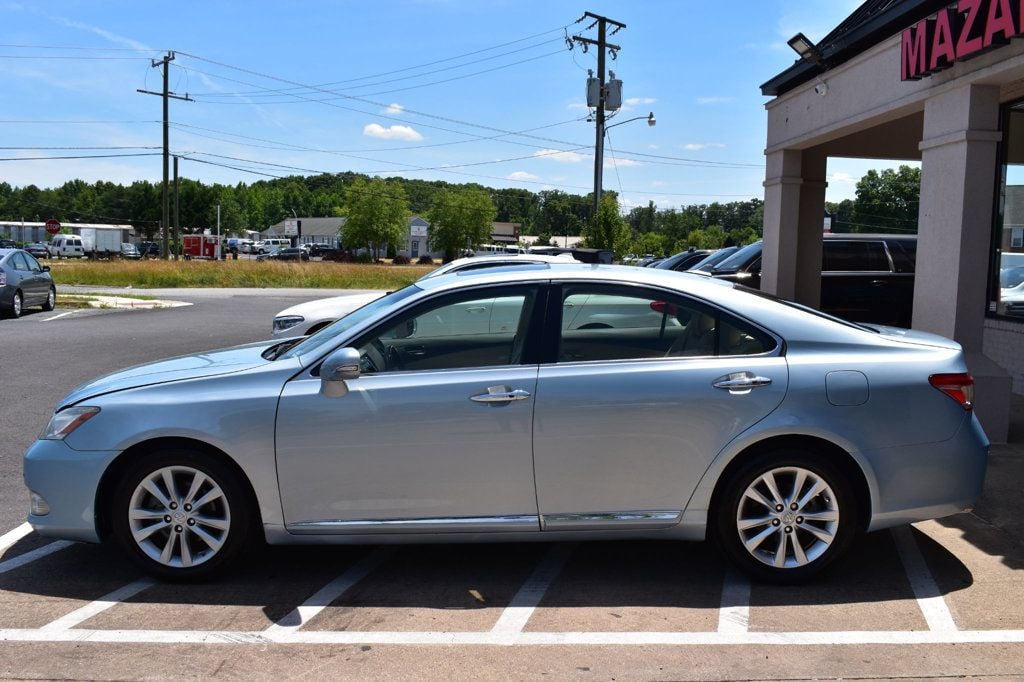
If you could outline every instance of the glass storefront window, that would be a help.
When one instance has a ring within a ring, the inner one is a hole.
[[[992,288],[991,311],[1001,315],[1024,318],[1024,101],[1008,106],[1004,118],[1003,162],[1000,192],[999,219],[996,229],[994,244],[996,250],[994,264],[997,271],[994,275],[997,280]]]

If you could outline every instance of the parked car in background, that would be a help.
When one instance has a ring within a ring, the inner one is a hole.
[[[279,261],[309,261],[310,257],[307,250],[297,247],[284,248],[276,249],[268,253],[257,255],[256,261],[274,260]]]
[[[275,249],[291,247],[291,239],[285,238],[267,238],[255,244],[251,252],[258,254],[269,254]]]
[[[138,249],[134,244],[128,243],[121,243],[121,258],[129,260],[138,260],[142,257]]]
[[[916,252],[916,235],[866,234],[832,234],[824,234],[820,310],[848,320],[908,327],[911,323]],[[712,269],[709,275],[757,289],[760,287],[762,242],[757,242],[741,249]]]
[[[137,248],[141,256],[145,258],[160,258],[162,251],[162,249],[159,243],[148,241],[138,243]]]
[[[734,253],[738,251],[740,247],[736,246],[729,246],[715,251],[700,261],[693,265],[687,270],[702,272],[708,272],[716,266]]]
[[[383,296],[383,292],[372,292],[367,294],[354,294],[315,300],[289,307],[276,315],[272,322],[272,335],[279,338],[303,336],[315,333],[340,318]],[[577,262],[571,254],[547,255],[529,253],[524,255],[504,254],[456,259],[424,275],[420,281],[447,274],[516,265],[571,263]]]
[[[0,248],[7,249],[14,249],[19,247],[16,242],[12,240],[8,239],[0,239]]]
[[[38,243],[30,243],[25,245],[24,250],[36,258],[42,258],[46,259],[51,258],[46,244],[37,242]],[[1,248],[9,248],[7,247],[0,247]]]
[[[7,316],[16,318],[21,316],[24,308],[39,305],[46,311],[53,310],[56,302],[56,291],[48,266],[41,265],[32,255],[21,249],[0,249],[0,312]]]
[[[88,382],[60,400],[49,423],[24,456],[24,480],[32,495],[28,523],[42,536],[97,543],[108,536],[148,573],[175,581],[202,580],[227,569],[257,539],[273,544],[630,539],[714,540],[733,564],[760,580],[792,583],[806,580],[842,557],[861,533],[959,513],[980,497],[989,445],[972,408],[973,383],[960,345],[934,334],[883,327],[870,329],[711,278],[647,269],[564,263],[492,268],[428,278],[378,299],[310,338],[252,344],[134,367]],[[592,312],[647,311],[618,328],[571,326],[564,323],[582,299],[598,299]],[[437,326],[467,314],[481,321],[465,328]],[[410,432],[442,435],[409,448]],[[484,323],[500,305],[502,324]],[[846,561],[871,562],[860,552]]]
[[[50,257],[83,258],[86,256],[85,245],[80,235],[66,234],[58,234],[53,236],[48,246]]]
[[[690,248],[688,250],[675,254],[656,263],[650,266],[660,269],[679,271],[684,271],[713,253],[711,250]]]
[[[1015,315],[1024,315],[1024,266],[1014,266],[1000,269],[1000,295],[999,302],[1005,306],[1004,310],[1006,314]]]

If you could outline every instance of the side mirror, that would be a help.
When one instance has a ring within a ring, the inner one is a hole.
[[[46,265],[42,265],[41,267],[43,272],[50,272],[50,266]]]
[[[348,393],[348,387],[346,381],[358,378],[360,374],[361,357],[357,349],[349,347],[334,350],[320,366],[321,394],[327,397],[342,397]]]

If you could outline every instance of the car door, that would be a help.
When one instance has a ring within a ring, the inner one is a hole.
[[[538,289],[531,287],[492,288],[438,296],[377,326],[352,343],[362,355],[361,376],[347,382],[348,394],[334,398],[323,395],[315,367],[284,386],[277,416],[276,441],[279,483],[287,528],[295,533],[539,531],[532,457],[533,395],[536,390],[538,361],[523,362]],[[452,327],[443,334],[444,320],[461,320],[467,308],[487,307],[482,327]],[[488,317],[496,304],[507,317],[516,309],[516,324],[487,326]]]
[[[655,527],[677,524],[690,496],[715,456],[735,437],[776,409],[785,394],[789,375],[779,342],[773,335],[714,306],[655,289],[588,284],[562,285],[559,302],[548,313],[574,309],[564,304],[586,299],[588,308],[601,300],[615,310],[644,308],[655,313],[645,324],[640,316],[629,316],[630,327],[570,328],[560,324],[557,347],[541,366],[537,383],[534,447],[538,505],[544,530],[588,530]]]
[[[43,280],[41,268],[35,260],[23,252],[15,252],[10,260],[20,279],[19,286],[23,294],[23,305],[27,306],[36,305],[45,299],[46,293],[43,289]]]

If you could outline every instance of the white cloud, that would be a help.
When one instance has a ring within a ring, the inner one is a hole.
[[[608,168],[621,167],[630,167],[641,166],[640,162],[630,159],[617,159],[609,157],[604,158],[604,167]]]
[[[655,98],[646,97],[642,98],[638,97],[634,97],[632,98],[628,98],[624,100],[625,104],[632,106],[641,105],[648,105],[656,103],[657,99]]]
[[[654,144],[651,144],[647,145],[647,147],[648,149],[655,150],[659,149],[659,145]]]
[[[668,185],[669,184],[665,181],[655,180],[650,183],[654,187],[663,187]]]
[[[523,171],[517,171],[510,173],[507,177],[508,180],[519,181],[535,181],[539,179],[539,176]]]
[[[829,182],[844,183],[854,183],[858,181],[854,176],[849,173],[845,172],[834,172],[829,178]]]
[[[572,102],[566,106],[571,110],[589,110],[588,105],[584,102],[580,102]]]
[[[695,151],[713,148],[725,148],[726,145],[719,143],[688,143],[680,145],[679,147],[687,151]]]
[[[382,113],[390,115],[395,115],[400,114],[404,111],[404,107],[397,103],[391,103],[389,106],[382,110],[381,114]]]
[[[386,128],[376,123],[372,123],[365,126],[363,130],[363,135],[389,140],[414,141],[419,141],[423,139],[422,135],[409,126],[399,125],[394,125]]]
[[[733,102],[736,97],[726,96],[704,96],[696,98],[696,102],[700,105],[709,105]]]
[[[131,49],[149,52],[154,50],[154,49],[136,40],[122,36],[98,27],[74,20],[61,17],[49,17],[70,28],[74,28],[91,32],[111,42]]]
[[[578,163],[583,161],[584,157],[576,152],[555,150],[551,149],[543,149],[534,153],[533,156],[565,163]]]

